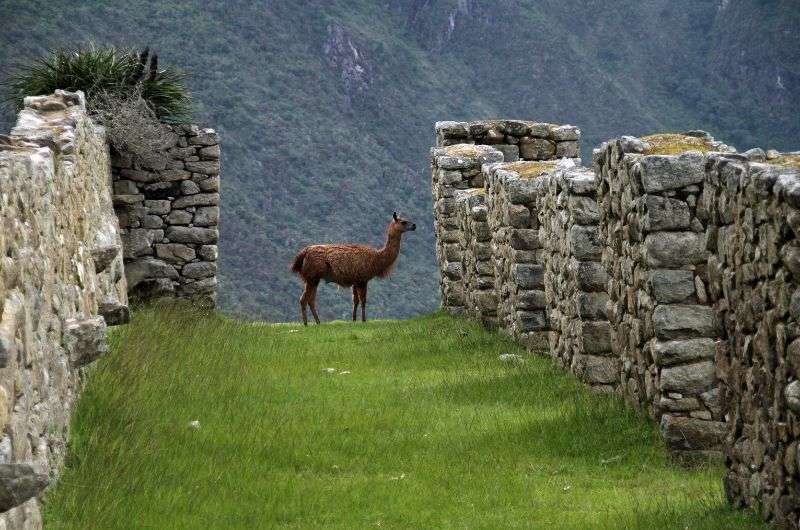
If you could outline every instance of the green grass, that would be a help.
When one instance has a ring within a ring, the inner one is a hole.
[[[721,467],[685,469],[669,462],[653,425],[624,410],[615,398],[591,394],[540,356],[529,358],[522,366],[500,363],[499,353],[524,353],[519,347],[470,323],[439,314],[405,321],[378,321],[365,324],[336,323],[313,327],[241,323],[216,315],[199,315],[168,307],[135,312],[132,324],[113,332],[111,353],[94,367],[77,409],[67,465],[61,480],[45,500],[47,529],[87,529],[432,528],[758,528],[755,518],[727,510],[721,490]],[[198,431],[188,427],[193,419],[201,422]]]

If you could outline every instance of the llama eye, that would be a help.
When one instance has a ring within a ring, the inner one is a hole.
[[[407,221],[402,221],[403,226],[404,225],[407,225],[408,224]]]

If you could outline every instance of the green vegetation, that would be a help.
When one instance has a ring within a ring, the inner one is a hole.
[[[129,50],[112,47],[90,47],[75,49],[62,48],[19,65],[6,82],[7,98],[17,108],[21,108],[24,96],[50,94],[59,89],[72,91],[81,90],[86,94],[88,109],[93,110],[95,99],[127,95],[133,92],[139,92],[158,119],[167,122],[185,122],[191,117],[191,100],[185,84],[185,75],[173,67],[159,68],[157,55],[149,56],[149,49],[139,54]]]
[[[521,364],[499,362],[498,354],[525,354],[519,347],[466,321],[435,315],[404,321],[377,321],[364,324],[336,323],[313,327],[236,322],[213,314],[194,315],[183,306],[136,311],[132,324],[114,331],[111,353],[96,364],[77,410],[67,465],[60,481],[45,501],[47,529],[109,530],[127,528],[189,529],[326,528],[757,528],[755,517],[729,511],[722,498],[720,467],[686,470],[668,462],[654,426],[624,410],[617,399],[592,394],[541,356],[528,358]]]

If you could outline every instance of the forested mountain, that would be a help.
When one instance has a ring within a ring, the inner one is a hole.
[[[14,63],[27,61],[50,48],[90,43],[153,48],[164,62],[188,70],[196,104],[195,120],[220,130],[223,149],[223,212],[220,254],[222,308],[232,313],[275,320],[297,319],[300,285],[287,269],[293,254],[307,243],[349,240],[380,245],[393,209],[418,223],[420,228],[405,239],[396,273],[390,281],[370,284],[369,313],[374,317],[402,317],[430,310],[438,305],[429,184],[428,155],[434,120],[506,117],[576,124],[582,128],[584,160],[602,140],[616,135],[702,128],[740,149],[756,146],[800,150],[800,11],[796,0],[382,0],[227,0],[150,2],[141,0],[0,0],[0,79]],[[323,287],[318,301],[323,318],[348,316],[349,294]],[[7,108],[0,117],[0,130],[8,129],[14,114]]]

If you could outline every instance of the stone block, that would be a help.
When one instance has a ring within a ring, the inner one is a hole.
[[[714,359],[716,349],[715,340],[710,338],[700,338],[696,339],[689,339],[666,341],[653,341],[651,349],[655,362],[661,366],[666,366],[700,360],[707,359]]]
[[[693,451],[712,450],[719,447],[727,434],[727,425],[723,422],[702,420],[669,414],[664,414],[661,419],[661,433],[666,442],[669,449],[675,451]]]
[[[513,265],[511,270],[516,286],[520,289],[526,290],[535,289],[544,289],[543,279],[544,281],[544,267],[540,265],[516,264]]]
[[[647,195],[645,198],[645,212],[643,229],[647,231],[657,231],[684,230],[689,228],[691,217],[689,207],[687,203],[681,200],[654,195]]]
[[[655,232],[647,235],[644,244],[647,264],[656,268],[679,268],[689,264],[704,263],[707,257],[705,234],[692,232]]]
[[[182,243],[207,244],[216,244],[218,239],[218,230],[214,229],[195,227],[171,226],[166,229],[166,236],[171,242]]]
[[[651,155],[643,156],[640,161],[642,185],[646,193],[652,193],[680,189],[690,185],[703,183],[705,176],[705,158],[700,152],[688,152],[678,155]]]
[[[585,382],[592,384],[616,384],[619,380],[620,367],[618,358],[579,354],[575,354],[572,361],[571,371],[580,379]]]
[[[657,305],[653,313],[653,327],[657,337],[665,340],[702,337],[712,338],[716,336],[715,320],[713,308],[707,306],[674,304],[666,305]]]
[[[696,363],[666,367],[661,370],[660,377],[660,389],[664,392],[675,392],[684,395],[688,394],[693,395],[699,394],[709,389],[715,383],[715,370],[714,363],[709,360],[705,360]]]
[[[81,319],[69,319],[64,322],[62,330],[62,344],[70,359],[71,363],[75,366],[82,366],[88,364],[107,352],[106,331],[106,324],[102,316]]]
[[[684,301],[695,293],[694,273],[688,270],[674,269],[657,269],[650,272],[649,277],[649,285],[651,293],[656,302],[661,303],[676,303]]]

